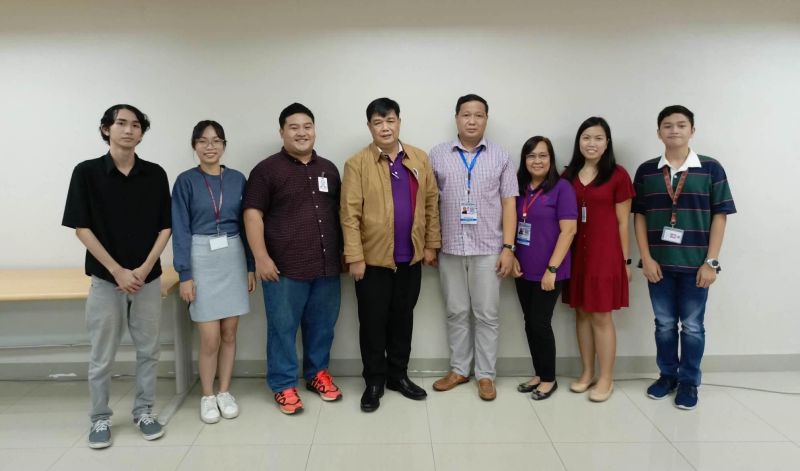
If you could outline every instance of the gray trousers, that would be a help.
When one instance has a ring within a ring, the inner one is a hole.
[[[501,279],[496,275],[495,265],[500,255],[461,256],[439,253],[439,273],[447,310],[447,328],[450,351],[451,370],[463,376],[470,376],[471,363],[474,357],[475,378],[487,378],[495,380],[499,327],[498,305]]]
[[[116,285],[92,275],[91,286],[86,305],[86,319],[91,345],[91,351],[88,374],[91,403],[90,418],[92,422],[102,419],[107,419],[114,413],[109,406],[109,399],[112,367],[126,324],[135,345],[137,362],[136,371],[136,395],[133,408],[134,420],[143,414],[151,412],[154,403],[158,361],[160,352],[159,335],[161,311],[160,277],[144,285],[137,293],[130,295],[118,290]]]

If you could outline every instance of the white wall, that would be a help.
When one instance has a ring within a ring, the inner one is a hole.
[[[294,100],[308,105],[317,115],[317,150],[341,166],[346,158],[369,141],[363,110],[371,99],[385,95],[400,101],[403,140],[426,149],[454,135],[453,106],[458,95],[475,91],[490,102],[489,137],[507,147],[514,157],[526,138],[539,133],[553,137],[559,162],[566,164],[577,125],[589,115],[603,115],[610,121],[618,159],[632,174],[639,162],[659,154],[655,118],[661,107],[680,102],[697,112],[695,149],[724,162],[740,214],[730,217],[721,259],[724,269],[711,294],[707,316],[707,354],[800,354],[793,270],[799,259],[793,243],[799,232],[796,139],[800,115],[800,2],[792,1],[528,1],[412,1],[198,2],[36,1],[4,0],[0,28],[0,128],[4,165],[0,177],[0,268],[81,265],[84,251],[70,230],[59,226],[70,173],[76,163],[106,152],[96,129],[102,111],[117,102],[133,103],[149,114],[154,124],[138,151],[143,158],[159,162],[172,178],[193,164],[188,134],[199,119],[213,118],[224,124],[230,141],[225,158],[229,166],[248,172],[260,159],[279,149],[277,113]],[[437,274],[427,267],[416,319],[413,355],[418,358],[443,358],[448,356]],[[652,317],[644,279],[637,273],[632,284],[631,308],[617,313],[620,356],[653,355]],[[513,284],[503,285],[501,357],[527,356]],[[337,358],[358,358],[353,282],[345,279],[343,304],[333,355]],[[263,359],[264,323],[260,295],[252,298],[256,312],[243,321],[239,359]],[[577,356],[570,312],[560,308],[554,320],[560,356]],[[79,311],[73,332],[64,332],[65,338],[82,336]],[[15,323],[3,319],[3,330]]]

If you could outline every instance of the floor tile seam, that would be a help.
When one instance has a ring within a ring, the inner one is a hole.
[[[62,453],[57,457],[59,458],[55,459],[47,468],[47,471],[54,469],[54,468],[58,462],[60,462],[69,451],[72,448],[67,448],[62,451]]]
[[[312,460],[310,460],[313,447],[316,442],[323,409],[322,404],[318,409],[315,423],[314,427],[314,431],[311,437],[311,442],[308,447],[304,469],[307,471]]]
[[[193,448],[193,445],[188,445],[185,452],[174,468],[176,471],[180,469],[183,463]]]
[[[744,440],[739,439],[735,440],[677,440],[672,443],[679,444],[692,444],[696,443],[701,444],[763,444],[768,443],[781,444],[786,443],[795,444],[795,442],[788,440]]]
[[[737,399],[735,395],[730,394],[725,390],[725,394],[729,397],[735,402],[741,405],[745,409],[750,412],[756,417],[773,430],[791,442],[791,438],[780,430],[769,421],[765,418],[761,416],[758,412],[750,407],[744,402]]]
[[[431,420],[431,412],[430,414],[431,401],[426,399],[425,402],[426,418],[426,422],[428,427],[429,445],[433,466],[434,471],[437,471],[436,456],[434,445],[432,429]],[[423,379],[423,385],[427,384],[427,380]]]
[[[664,439],[669,446],[683,459],[686,464],[696,471],[697,471],[697,468],[689,459],[670,439],[666,434],[650,416],[644,411],[624,388],[621,388],[622,392],[639,412],[645,417]]]
[[[532,410],[537,421],[544,432],[549,442],[542,442],[544,443],[548,443],[550,447],[555,453],[564,471],[568,469],[565,462],[563,458],[556,447],[553,441],[552,437],[537,412],[536,407],[534,407],[533,401],[529,396],[526,400],[529,406]]]

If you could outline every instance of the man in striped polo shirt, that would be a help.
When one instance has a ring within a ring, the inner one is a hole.
[[[713,284],[720,270],[718,258],[724,235],[727,215],[737,212],[722,164],[711,158],[696,154],[688,145],[695,131],[693,112],[682,106],[673,104],[658,114],[658,136],[665,145],[665,153],[660,157],[646,161],[638,168],[634,180],[636,192],[632,210],[635,214],[635,228],[643,272],[648,281],[649,292],[655,316],[655,336],[660,377],[646,391],[651,399],[663,399],[676,389],[675,406],[689,411],[697,406],[697,389],[701,380],[700,366],[705,344],[704,316],[709,286]],[[679,320],[681,325],[680,336],[678,330]]]

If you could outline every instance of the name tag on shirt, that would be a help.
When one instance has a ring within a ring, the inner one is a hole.
[[[676,244],[681,244],[684,233],[684,230],[668,226],[664,226],[663,228],[661,240],[664,241]]]
[[[212,236],[209,240],[210,246],[210,251],[214,251],[228,247],[228,241],[227,234],[223,233],[216,236]]]
[[[523,222],[519,221],[517,231],[517,236],[516,240],[518,245],[529,246],[531,241],[531,223]]]
[[[327,177],[318,177],[318,188],[320,192],[328,192],[328,186]]]
[[[582,223],[586,223],[587,221],[587,208],[586,206],[582,206],[581,209],[581,221]]]
[[[477,203],[466,202],[461,204],[460,208],[460,223],[463,225],[474,225],[478,223]]]

